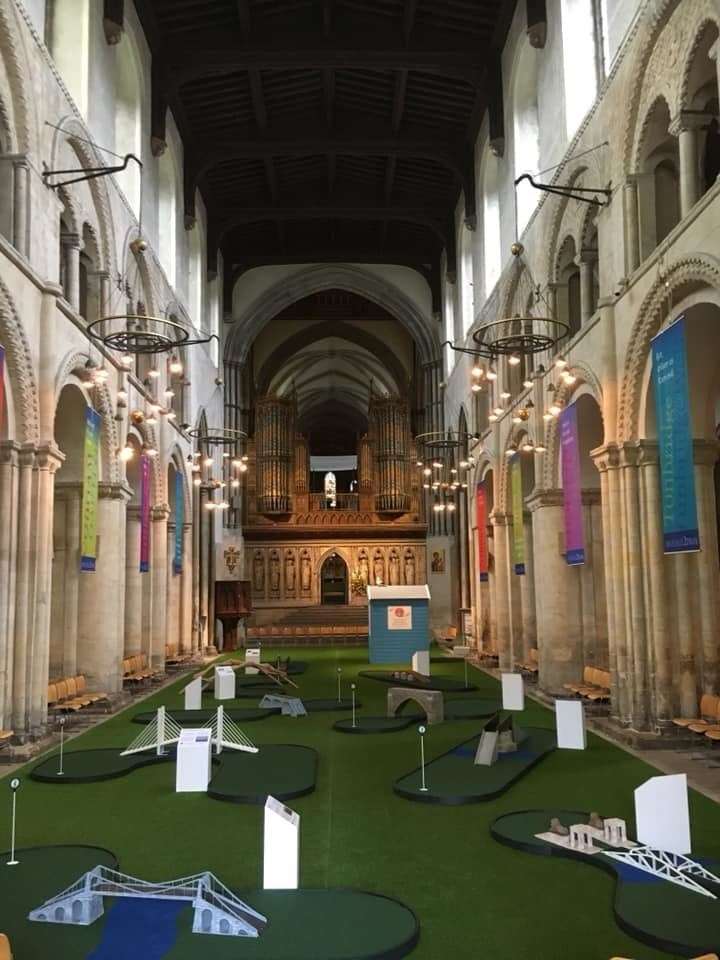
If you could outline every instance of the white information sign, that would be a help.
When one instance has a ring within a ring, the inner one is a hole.
[[[181,730],[177,748],[176,779],[176,792],[206,792],[211,776],[211,765],[212,733],[210,729],[185,729]]]
[[[569,749],[582,750],[586,749],[586,738],[584,712],[584,704],[578,700],[564,700],[560,699],[555,701],[557,741],[558,749]]]
[[[412,629],[412,607],[408,605],[388,606],[388,630],[408,630]]]
[[[199,710],[202,706],[202,677],[197,677],[184,688],[184,710]]]
[[[260,648],[246,648],[245,653],[245,659],[247,664],[254,663],[261,663],[261,653]],[[246,666],[245,671],[246,675],[255,675],[259,672],[257,668],[250,666]]]
[[[520,711],[524,710],[524,689],[523,678],[521,674],[511,673],[503,673],[501,676],[502,692],[502,706],[504,710]]]
[[[235,673],[232,667],[226,666],[219,666],[215,668],[214,694],[216,700],[234,699],[235,695]]]
[[[297,889],[299,882],[299,841],[300,815],[273,797],[268,795],[264,810],[263,889]]]
[[[416,673],[426,676],[430,676],[430,655],[429,651],[416,651],[412,656],[412,670]]]
[[[637,841],[654,849],[687,856],[691,851],[691,845],[687,780],[686,773],[652,777],[634,791]]]

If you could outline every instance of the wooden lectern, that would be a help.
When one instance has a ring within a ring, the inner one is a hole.
[[[237,633],[238,623],[252,614],[251,588],[250,581],[215,581],[215,616],[223,623],[223,652],[237,650]]]

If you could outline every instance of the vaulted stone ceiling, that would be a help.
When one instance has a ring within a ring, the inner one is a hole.
[[[466,220],[475,225],[473,144],[486,107],[491,107],[491,131],[502,137],[499,56],[515,4],[512,0],[148,0],[136,1],[153,53],[153,140],[158,151],[164,142],[166,109],[171,108],[185,144],[185,203],[188,226],[193,221],[195,188],[199,188],[209,213],[209,264],[221,247],[229,279],[253,265],[333,261],[400,263],[420,270],[437,290],[441,252],[446,248],[449,272],[455,265],[454,208],[464,188]]]

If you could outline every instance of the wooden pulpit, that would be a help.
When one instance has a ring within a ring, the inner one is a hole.
[[[215,581],[215,616],[223,623],[223,648],[225,652],[237,649],[237,641],[238,623],[248,617],[252,612],[251,589],[250,581]]]

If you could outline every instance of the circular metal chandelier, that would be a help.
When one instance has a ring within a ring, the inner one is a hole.
[[[133,355],[149,355],[169,352],[186,346],[205,343],[218,338],[216,334],[212,334],[205,338],[197,338],[191,339],[189,330],[177,321],[165,318],[140,314],[127,313],[102,317],[88,325],[87,333],[90,338],[110,349]]]
[[[247,433],[241,430],[224,427],[206,427],[204,428],[195,428],[187,431],[188,436],[199,446],[231,446],[245,443],[248,438]]]

